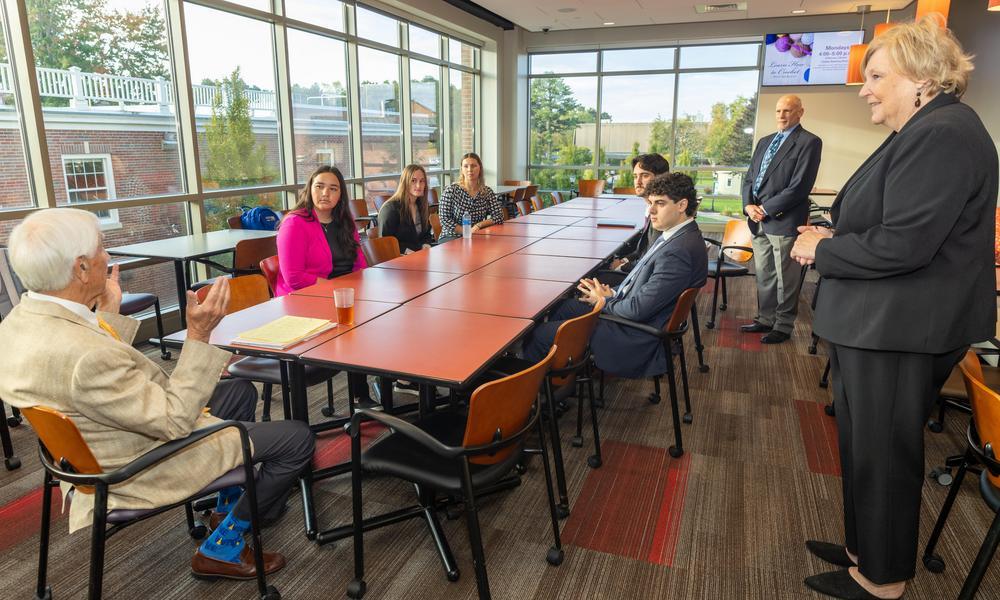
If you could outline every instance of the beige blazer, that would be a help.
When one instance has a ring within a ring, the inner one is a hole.
[[[0,398],[15,407],[48,406],[66,414],[77,426],[104,471],[115,470],[165,442],[187,436],[192,431],[219,421],[202,413],[231,354],[195,340],[186,342],[171,376],[131,345],[138,329],[138,320],[100,312],[99,316],[113,327],[123,341],[118,341],[99,328],[56,303],[25,297],[0,324]],[[238,433],[233,429],[209,437],[129,480],[110,488],[108,508],[147,509],[182,500],[243,462]],[[92,520],[93,495],[75,493],[70,506],[69,532],[89,526]]]

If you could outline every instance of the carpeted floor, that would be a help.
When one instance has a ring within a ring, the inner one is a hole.
[[[818,597],[804,587],[802,578],[829,568],[804,550],[805,539],[841,540],[839,465],[833,420],[822,412],[830,393],[817,385],[826,358],[807,354],[811,314],[804,300],[793,340],[777,347],[764,346],[736,328],[753,316],[755,303],[752,278],[730,282],[730,309],[720,316],[716,330],[703,330],[709,373],[690,372],[695,422],[683,426],[685,456],[673,460],[665,450],[672,442],[669,403],[649,404],[650,382],[615,380],[607,385],[607,407],[599,412],[605,464],[594,471],[585,464],[593,443],[585,428],[584,448],[570,447],[574,414],[564,416],[561,426],[573,513],[561,523],[567,559],[558,569],[544,560],[551,541],[540,463],[534,459],[520,487],[484,501],[480,512],[493,597],[500,599],[604,598],[759,599]],[[195,548],[184,527],[180,510],[124,530],[108,544],[105,581],[106,598],[221,599],[255,597],[253,582],[200,582],[189,576],[188,561]],[[416,520],[366,534],[368,598],[428,599],[475,598],[476,590],[464,519],[442,521],[463,574],[457,584],[446,581],[425,526]],[[0,474],[0,598],[31,598],[36,570],[41,477],[33,432],[25,425],[11,431],[23,468]],[[287,517],[264,535],[266,548],[287,554],[289,566],[270,580],[286,598],[339,598],[353,575],[350,542],[318,547],[303,536],[301,506],[295,493]],[[920,566],[905,598],[955,598],[992,518],[971,477],[965,483],[938,548],[948,567],[937,575]],[[49,579],[56,598],[82,598],[86,596],[89,538],[85,532],[68,537],[64,516],[55,520]],[[347,521],[350,511],[350,485],[346,476],[317,485],[318,516],[322,527]],[[366,515],[406,505],[413,499],[411,487],[389,479],[365,481]],[[927,433],[927,470],[963,447],[966,417],[950,412],[943,434]],[[948,490],[929,479],[923,489],[921,549]],[[977,597],[1000,598],[1000,561],[995,561]],[[324,443],[325,461],[347,455],[344,443],[335,440]],[[310,392],[317,420],[326,393],[321,385]],[[344,410],[344,377],[336,379],[337,409]],[[710,286],[699,300],[702,316],[710,310]],[[802,299],[811,298],[813,285],[806,283]],[[689,339],[689,365],[696,364]]]

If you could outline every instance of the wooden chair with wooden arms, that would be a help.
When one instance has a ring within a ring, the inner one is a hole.
[[[263,259],[259,264],[260,269],[262,274],[266,279],[271,296],[275,297],[277,278],[279,273],[280,265],[278,256],[274,255]]]
[[[545,438],[539,416],[539,390],[557,350],[554,345],[546,357],[526,370],[479,386],[472,394],[466,411],[459,408],[435,411],[413,423],[380,412],[360,409],[351,421],[353,525],[336,530],[341,538],[353,534],[355,578],[347,588],[348,597],[361,599],[366,591],[363,532],[413,517],[423,517],[427,519],[450,581],[456,581],[460,575],[436,518],[434,494],[439,492],[463,498],[479,598],[491,598],[479,522],[476,492],[496,484],[514,468],[524,451],[541,454],[554,543],[545,557],[552,566],[561,564],[563,557]],[[418,492],[420,505],[364,520],[362,512],[362,472],[390,475],[413,483]],[[391,429],[390,433],[361,451],[361,424],[363,419],[374,420]],[[534,429],[540,442],[536,452],[525,448],[525,437]]]
[[[528,200],[520,200],[515,203],[519,216],[527,216],[533,212],[533,208],[532,203]]]
[[[253,357],[243,357],[230,363],[227,368],[227,372],[234,377],[245,379],[262,384],[262,421],[270,421],[273,386],[280,386],[284,419],[289,418],[290,408],[290,386],[287,366],[283,361],[271,358]],[[227,315],[270,300],[271,295],[268,282],[264,276],[256,274],[236,277],[230,280],[230,300],[227,309]],[[327,406],[323,410],[324,415],[330,417],[334,415],[333,406],[333,390],[332,379],[339,371],[317,367],[305,366],[305,386],[309,387],[325,382],[327,386]],[[203,302],[211,289],[210,285],[199,289],[197,293],[199,302]]]
[[[377,219],[369,214],[367,201],[362,198],[358,199],[351,199],[348,205],[351,217],[355,222],[357,227],[362,230],[367,230],[373,227]]]
[[[959,365],[972,407],[972,416],[967,431],[967,448],[955,479],[951,486],[922,557],[923,564],[932,572],[939,573],[945,569],[944,562],[934,551],[965,475],[972,465],[981,464],[984,468],[980,475],[979,490],[984,501],[994,514],[994,518],[958,596],[959,600],[970,600],[974,597],[1000,543],[1000,394],[986,385],[978,358],[973,351],[968,351]]]
[[[657,329],[653,327],[616,316],[607,314],[600,315],[600,319],[620,324],[649,334],[658,338],[661,342],[666,354],[667,374],[673,421],[675,444],[668,449],[670,456],[677,458],[683,455],[682,436],[676,385],[674,362],[674,355],[679,355],[685,406],[683,422],[688,424],[693,421],[691,408],[683,338],[688,329],[687,317],[691,310],[701,288],[688,288],[681,293],[676,302],[672,314],[662,329]],[[653,377],[655,392],[649,396],[649,401],[654,404],[660,404],[661,397],[660,374]],[[604,375],[602,371],[601,375],[599,397],[604,398]],[[678,345],[678,350],[674,351],[674,344]]]
[[[727,222],[721,242],[710,238],[704,238],[706,242],[718,247],[718,256],[714,259],[710,258],[708,266],[708,277],[715,279],[710,320],[706,323],[706,327],[710,329],[715,327],[716,310],[725,311],[728,305],[726,279],[733,277],[752,276],[749,267],[749,263],[753,256],[752,235],[744,219],[734,219]],[[722,291],[722,304],[717,304],[720,286]]]
[[[553,205],[562,204],[564,201],[562,192],[556,191],[552,191],[554,192],[550,192],[550,197],[551,195]]]
[[[243,229],[241,215],[234,215],[227,218],[227,224],[229,229]]]
[[[383,205],[389,200],[390,196],[382,194],[378,194],[373,196],[373,201],[376,212],[380,211]]]
[[[626,194],[631,195],[635,195],[636,192],[634,187],[613,187],[613,193],[622,195]]]
[[[527,180],[504,180],[503,185],[509,186],[513,186],[526,187],[532,185],[532,182]]]
[[[398,240],[393,236],[384,236],[382,237],[365,239],[361,241],[362,249],[369,267],[397,258],[401,256]]]
[[[590,340],[606,301],[601,297],[589,313],[564,321],[557,330],[552,344],[557,348],[546,381],[546,401],[559,499],[557,511],[561,519],[569,515],[568,496],[558,423],[556,416],[556,405],[575,395],[577,399],[576,433],[572,440],[573,447],[582,447],[583,395],[581,388],[586,387],[594,442],[594,452],[586,461],[591,468],[599,468],[602,464],[599,429],[596,411],[592,374],[592,360]],[[504,375],[530,368],[531,362],[515,357],[503,357],[490,366],[490,373]]]
[[[605,180],[601,179],[581,179],[577,181],[578,187],[578,195],[582,197],[596,197],[603,193],[604,188],[606,184]]]
[[[260,532],[254,468],[249,437],[243,424],[235,421],[225,421],[195,431],[185,438],[164,443],[114,471],[104,472],[74,423],[59,411],[43,406],[36,406],[22,410],[39,437],[41,463],[44,467],[38,573],[35,597],[39,599],[51,599],[53,593],[47,583],[47,577],[53,489],[62,481],[73,486],[73,494],[86,494],[95,497],[91,535],[88,600],[99,600],[102,595],[106,540],[123,528],[184,505],[190,534],[196,538],[205,536],[205,528],[196,525],[191,504],[194,500],[234,485],[244,486],[248,499],[258,595],[262,600],[278,600],[281,596],[274,587],[267,585]],[[149,468],[173,456],[212,435],[229,428],[235,428],[240,434],[244,464],[224,474],[197,493],[180,502],[149,509],[107,509],[110,487],[141,475]]]
[[[436,213],[430,213],[428,218],[432,229],[434,240],[439,239],[441,232],[442,227],[439,214],[435,212]]]

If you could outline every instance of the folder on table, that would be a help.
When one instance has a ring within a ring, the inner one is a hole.
[[[232,342],[240,344],[277,349],[283,349],[315,336],[338,325],[326,319],[321,319],[291,316],[286,315],[260,327],[242,333]]]
[[[634,221],[626,219],[602,218],[597,218],[597,227],[624,227],[635,228],[636,224]]]

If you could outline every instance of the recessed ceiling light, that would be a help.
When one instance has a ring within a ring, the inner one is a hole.
[[[805,9],[796,9],[791,11],[792,14],[796,14],[796,15],[800,14],[804,14],[808,11]]]
[[[616,25],[615,24],[615,22],[604,22],[603,25],[608,26]]]

